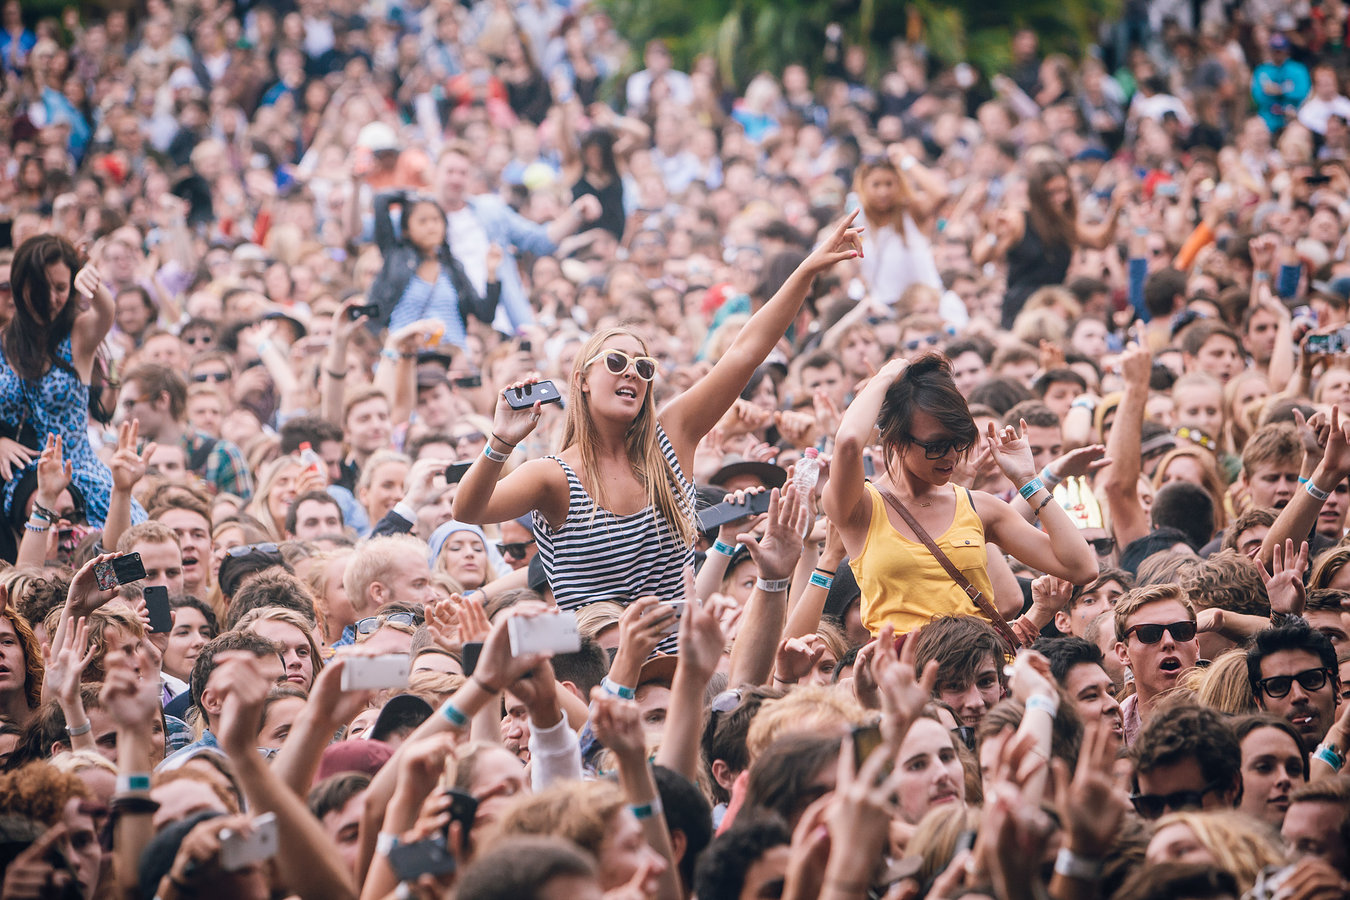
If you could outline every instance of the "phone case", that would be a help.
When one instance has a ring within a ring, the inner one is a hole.
[[[552,381],[541,381],[526,386],[518,391],[514,390],[508,390],[503,393],[510,407],[514,409],[524,409],[532,406],[537,402],[545,404],[561,402],[561,397],[557,388]]]
[[[255,818],[253,832],[246,836],[227,829],[221,832],[220,867],[226,871],[236,871],[250,865],[270,858],[276,854],[279,846],[279,838],[275,814],[265,813]]]
[[[144,589],[144,599],[149,619],[150,633],[169,633],[172,629],[172,612],[167,588],[162,586],[149,586]]]
[[[513,656],[517,657],[534,653],[573,653],[580,649],[581,641],[575,613],[570,611],[563,611],[528,618],[514,617],[508,620],[508,632]]]
[[[346,690],[379,690],[407,686],[410,673],[410,659],[405,655],[395,654],[370,657],[353,656],[345,657],[345,663],[341,678],[341,689]]]

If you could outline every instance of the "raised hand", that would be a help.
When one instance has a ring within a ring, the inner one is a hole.
[[[716,671],[722,659],[726,645],[726,638],[719,621],[722,611],[729,603],[728,599],[715,594],[705,602],[696,598],[688,598],[677,639],[678,654],[677,671],[681,675],[690,674],[705,686]]]
[[[831,234],[816,247],[802,264],[804,270],[813,275],[818,274],[845,260],[863,257],[863,248],[861,234],[865,227],[853,227],[853,223],[859,214],[859,210],[854,210],[837,223]]]
[[[425,624],[436,646],[451,652],[457,652],[462,646],[459,636],[459,628],[452,602],[447,598],[435,598],[425,606]]]
[[[69,832],[66,825],[58,823],[42,834],[39,838],[17,855],[5,870],[0,895],[4,900],[66,896],[70,893],[80,894],[80,887],[75,880],[75,875],[62,850]]]
[[[871,659],[871,675],[880,692],[882,713],[882,729],[888,743],[897,751],[907,729],[922,713],[923,707],[933,699],[939,668],[936,660],[930,660],[922,673],[917,673],[915,665],[917,633],[907,635],[898,656],[888,649],[893,646],[895,638],[893,625],[885,624],[877,636],[878,648]]]
[[[7,438],[0,438],[0,476],[6,481],[12,480],[15,474],[26,468],[32,461],[35,455],[35,451],[14,440]]]
[[[1060,759],[1051,763],[1056,786],[1055,796],[1065,833],[1065,845],[1075,853],[1091,859],[1102,859],[1114,847],[1121,823],[1126,815],[1128,802],[1114,787],[1112,775],[1118,744],[1109,722],[1100,717],[1085,722],[1083,742],[1076,769],[1071,778],[1067,764]]]
[[[1152,355],[1145,345],[1132,344],[1121,355],[1119,360],[1122,376],[1127,386],[1142,388],[1146,389],[1152,372],[1153,362]]]
[[[656,650],[675,614],[671,607],[662,605],[656,596],[644,596],[630,603],[619,618],[619,645],[611,667],[611,677],[619,684],[629,687],[636,687],[636,680],[643,662]]]
[[[803,548],[802,537],[809,521],[809,504],[805,502],[796,488],[789,483],[781,492],[775,488],[771,493],[766,532],[761,539],[747,533],[738,536],[738,542],[745,545],[757,567],[761,578],[768,580],[786,579],[792,574]]]
[[[1325,468],[1335,481],[1339,481],[1350,475],[1350,420],[1342,420],[1338,408],[1333,406],[1330,413],[1329,432],[1323,459],[1319,468]]]
[[[76,274],[73,280],[74,291],[84,298],[91,300],[97,295],[108,293],[101,275],[93,264],[86,264]],[[87,309],[89,305],[85,304],[79,308]]]
[[[611,750],[622,764],[645,764],[647,749],[641,709],[636,702],[612,696],[597,688],[593,688],[591,698],[591,726],[596,737],[602,744]]]
[[[140,679],[130,656],[120,651],[113,651],[106,656],[103,664],[105,675],[100,697],[101,705],[121,731],[142,731],[151,717],[159,715],[161,705],[160,686],[154,679]]]
[[[137,452],[139,421],[134,419],[129,422],[125,421],[119,425],[117,447],[109,464],[115,489],[124,493],[129,493],[145,474],[148,468],[148,461],[157,448],[155,443],[148,443],[142,452]]]
[[[992,457],[1006,477],[1019,488],[1036,475],[1036,470],[1029,443],[1025,437],[1026,423],[1022,420],[1018,428],[1010,425],[998,429],[992,421],[988,424],[987,445]]]
[[[72,476],[72,463],[63,460],[61,435],[49,433],[43,450],[36,468],[37,483],[36,502],[49,509],[55,509],[61,494],[69,486]]]
[[[225,651],[216,657],[217,667],[213,670],[206,688],[216,690],[222,698],[219,716],[213,718],[213,730],[226,754],[235,759],[256,753],[258,734],[261,728],[264,702],[273,683],[260,671],[257,657],[248,651]]]
[[[1053,460],[1048,466],[1051,472],[1061,479],[1072,477],[1086,476],[1109,465],[1112,461],[1105,457],[1105,445],[1096,444],[1083,447],[1070,451]]]
[[[1259,572],[1267,590],[1271,612],[1294,616],[1302,616],[1306,603],[1306,596],[1303,575],[1308,566],[1309,546],[1306,541],[1302,542],[1296,553],[1293,539],[1287,539],[1283,547],[1277,543],[1272,550],[1272,562],[1270,571],[1258,558]]]
[[[77,571],[71,582],[68,592],[66,605],[70,615],[87,615],[117,597],[117,589],[102,590],[98,586],[94,573],[94,567],[100,563],[110,561],[120,555],[115,553],[101,555],[89,561]]]
[[[81,676],[96,654],[98,648],[89,642],[89,630],[86,618],[80,617],[77,621],[65,617],[60,621],[50,644],[44,648],[45,665],[44,692],[49,689],[65,710],[80,701]]]
[[[784,684],[795,684],[811,673],[824,654],[826,647],[822,639],[817,635],[811,635],[784,639],[779,644],[775,660],[774,673],[774,680]]]
[[[541,415],[542,403],[537,402],[532,406],[514,410],[507,400],[507,393],[518,391],[541,380],[537,371],[524,379],[510,384],[498,394],[494,412],[493,433],[499,441],[515,446],[531,434],[537,425]],[[499,451],[505,448],[497,447]]]
[[[455,612],[458,626],[459,639],[461,643],[486,641],[491,627],[482,603],[472,598],[466,598],[459,594],[450,594],[449,601]]]

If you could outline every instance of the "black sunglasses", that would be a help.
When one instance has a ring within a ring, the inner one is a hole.
[[[232,547],[226,551],[227,556],[237,558],[247,556],[255,552],[262,553],[275,553],[279,552],[279,544],[272,542],[263,542],[265,543],[248,544]]]
[[[926,346],[933,346],[939,343],[942,338],[938,335],[929,335],[923,338],[913,339],[904,342],[904,349],[911,351],[916,351]]]
[[[5,293],[12,293],[12,285],[10,281],[6,280],[7,281],[0,282],[0,292]]]
[[[1153,820],[1162,816],[1164,812],[1200,808],[1206,795],[1220,788],[1223,784],[1215,782],[1207,785],[1200,791],[1180,791],[1167,794],[1132,794],[1130,799],[1137,813],[1144,819]]]
[[[528,551],[529,546],[536,543],[535,539],[531,539],[523,542],[501,543],[496,544],[496,548],[500,554],[506,557],[517,558],[523,558]]]
[[[416,617],[413,613],[401,612],[368,617],[358,620],[355,624],[356,634],[366,635],[374,633],[384,624],[398,624],[415,627],[418,623]]]
[[[215,372],[217,373],[200,373],[192,375],[192,380],[197,383],[215,382],[220,384],[230,379],[229,373]]]
[[[1088,542],[1098,556],[1105,556],[1110,554],[1116,547],[1116,540],[1112,537],[1103,537],[1089,540]]]
[[[452,436],[452,443],[457,446],[466,442],[475,442],[485,440],[485,435],[480,432],[475,431],[457,436]]]
[[[1181,621],[1164,625],[1158,624],[1143,624],[1129,627],[1124,636],[1127,641],[1131,634],[1136,635],[1141,643],[1148,645],[1158,643],[1162,639],[1164,631],[1170,633],[1173,639],[1180,643],[1187,642],[1195,638],[1197,631],[1196,623],[1187,621]]]
[[[974,441],[963,441],[951,438],[930,442],[920,441],[912,435],[907,435],[908,442],[924,450],[926,459],[935,460],[942,459],[954,450],[959,454],[963,454],[969,451],[973,446]]]
[[[1329,669],[1320,667],[1302,671],[1293,675],[1272,676],[1261,680],[1257,682],[1258,689],[1271,698],[1282,698],[1289,694],[1294,681],[1297,681],[1301,688],[1309,692],[1317,691],[1323,688],[1327,683],[1331,673]]]

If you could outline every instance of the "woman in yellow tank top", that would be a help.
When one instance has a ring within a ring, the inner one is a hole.
[[[958,570],[992,602],[994,595],[987,570],[985,542],[991,542],[1033,568],[1082,585],[1097,577],[1097,558],[1070,519],[1035,476],[1036,470],[1028,444],[1018,429],[990,430],[987,438],[994,460],[1035,510],[1044,530],[1033,527],[1007,503],[988,493],[967,490],[950,482],[956,466],[980,437],[965,401],[952,380],[949,362],[937,354],[924,354],[913,361],[891,360],[863,389],[846,410],[837,435],[831,473],[823,497],[826,512],[840,531],[861,591],[861,622],[875,634],[888,621],[899,634],[915,630],[940,615],[984,615],[883,496],[886,491],[903,504]],[[862,453],[879,426],[886,464],[873,485],[865,481]]]

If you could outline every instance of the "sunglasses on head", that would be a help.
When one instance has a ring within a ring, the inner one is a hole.
[[[279,544],[272,542],[265,542],[263,543],[242,545],[230,548],[226,552],[227,556],[236,558],[243,557],[255,552],[264,553],[275,553],[279,552]]]
[[[203,383],[210,382],[221,383],[229,380],[229,374],[221,372],[214,372],[212,373],[200,373],[192,375],[192,380],[197,383]]]
[[[647,382],[652,381],[655,375],[658,362],[655,358],[645,356],[637,357],[632,357],[620,350],[608,350],[599,354],[586,363],[587,368],[597,362],[603,361],[608,371],[616,375],[623,375],[631,365],[640,379]]]
[[[744,699],[744,691],[738,688],[723,691],[714,697],[709,707],[712,712],[726,714],[734,711],[740,707]]]
[[[413,613],[403,612],[397,612],[363,618],[357,621],[354,626],[357,634],[364,635],[372,634],[385,623],[404,625],[414,627],[418,624],[416,617]]]
[[[1187,621],[1181,621],[1164,625],[1158,624],[1144,624],[1133,626],[1127,629],[1124,637],[1127,641],[1130,635],[1134,634],[1142,644],[1151,645],[1161,641],[1164,631],[1169,632],[1174,640],[1181,643],[1187,642],[1195,638],[1197,631],[1196,623]]]
[[[528,551],[529,546],[536,543],[535,539],[531,539],[523,542],[501,543],[497,543],[496,547],[499,553],[504,557],[517,558],[523,558]]]
[[[1207,785],[1200,791],[1180,791],[1167,794],[1133,794],[1130,798],[1137,813],[1144,819],[1153,820],[1159,818],[1168,810],[1176,811],[1201,808],[1206,795],[1220,788],[1222,784],[1215,782]]]
[[[1266,696],[1273,698],[1282,698],[1289,694],[1295,680],[1303,690],[1310,692],[1321,690],[1327,683],[1331,674],[1329,669],[1319,667],[1299,672],[1294,675],[1274,676],[1260,680],[1257,684],[1259,690],[1264,692]]]
[[[960,454],[966,453],[973,446],[973,442],[964,441],[950,438],[930,442],[921,441],[911,435],[907,435],[908,442],[923,450],[927,459],[934,460],[941,459],[953,450]]]

